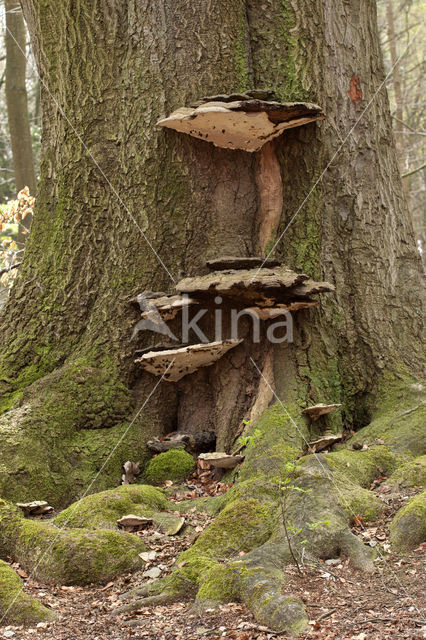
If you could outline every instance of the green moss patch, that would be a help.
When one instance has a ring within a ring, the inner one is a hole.
[[[195,463],[193,457],[183,449],[178,448],[158,455],[149,462],[144,473],[144,478],[150,483],[159,485],[163,483],[167,480],[178,481],[182,480],[188,477],[195,467]]]
[[[152,513],[167,508],[167,500],[163,494],[152,486],[135,484],[123,486],[97,493],[86,497],[76,502],[56,516],[53,522],[56,526],[63,526],[77,528],[97,529],[102,528],[117,528],[116,521],[124,515],[134,514],[144,517],[151,517]]]
[[[16,573],[7,563],[0,560],[0,618],[5,622],[15,624],[31,624],[54,619],[55,615],[34,598],[25,593],[22,586],[22,581]]]
[[[409,501],[409,503],[400,509],[393,520],[390,527],[390,539],[393,546],[397,551],[402,553],[411,551],[426,540],[426,490]]]
[[[387,480],[387,484],[399,488],[406,488],[417,487],[426,488],[426,455],[417,457],[413,460],[406,463],[396,470]]]
[[[68,529],[60,529],[45,521],[24,519],[16,507],[0,499],[0,554],[10,556],[20,563],[23,568],[31,573],[35,578],[48,583],[82,585],[92,583],[102,583],[114,578],[118,575],[132,571],[144,565],[138,554],[146,549],[145,544],[136,536],[130,534],[106,530]]]

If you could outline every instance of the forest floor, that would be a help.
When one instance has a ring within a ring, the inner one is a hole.
[[[199,615],[192,612],[192,602],[181,602],[164,606],[146,607],[130,613],[113,616],[114,609],[123,604],[121,594],[154,579],[143,574],[154,568],[164,576],[171,571],[179,553],[193,544],[195,537],[211,522],[211,516],[193,511],[187,517],[189,533],[169,538],[152,529],[137,533],[142,536],[151,552],[149,561],[142,571],[121,577],[101,587],[51,586],[37,583],[25,574],[17,564],[12,565],[24,579],[26,591],[50,608],[58,613],[58,620],[50,623],[39,623],[36,627],[0,626],[0,638],[59,640],[171,640],[271,640],[277,638],[288,638],[287,634],[274,632],[256,623],[250,612],[239,603],[224,604],[217,610],[211,610]],[[376,571],[368,576],[354,569],[347,559],[331,559],[314,566],[304,566],[300,576],[295,566],[284,568],[288,580],[283,592],[298,597],[305,603],[310,620],[310,630],[299,639],[322,640],[394,640],[426,638],[425,589],[426,542],[408,556],[400,557],[392,555],[388,541],[388,525],[393,515],[408,499],[408,494],[397,493],[382,484],[375,489],[384,503],[384,510],[378,522],[365,524],[361,521],[353,522],[353,531],[366,543],[377,548]]]

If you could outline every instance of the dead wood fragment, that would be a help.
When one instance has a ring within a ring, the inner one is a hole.
[[[126,461],[123,465],[124,472],[122,475],[122,485],[134,484],[136,480],[136,476],[140,473],[140,462]]]

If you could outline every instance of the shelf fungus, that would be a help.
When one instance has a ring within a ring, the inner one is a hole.
[[[28,503],[16,503],[16,506],[21,509],[26,517],[32,517],[50,514],[54,511],[53,507],[44,501],[35,501]]]
[[[118,528],[128,532],[139,531],[145,529],[153,524],[153,519],[151,518],[141,517],[133,514],[129,514],[124,516],[117,521]]]
[[[342,433],[337,434],[326,434],[318,439],[314,441],[308,443],[308,452],[317,452],[322,450],[338,442],[342,441]]]
[[[211,453],[203,453],[198,456],[198,459],[203,461],[214,467],[222,469],[231,469],[235,467],[239,464],[243,462],[245,456],[239,455],[232,455],[221,452],[213,452]]]
[[[281,312],[297,310],[315,305],[315,301],[310,299],[308,295],[334,290],[334,286],[326,282],[312,282],[307,275],[294,272],[286,266],[282,265],[277,267],[252,269],[232,269],[214,272],[204,276],[185,278],[176,284],[176,288],[179,293],[190,295],[192,299],[204,299],[219,295],[243,306],[267,308],[281,308]],[[271,310],[271,317],[278,314]]]
[[[253,152],[260,150],[264,144],[280,135],[284,130],[300,126],[324,118],[321,107],[315,104],[300,102],[289,102],[283,103],[272,100],[264,100],[253,97],[248,94],[210,96],[199,101],[195,107],[181,107],[165,118],[161,119],[157,122],[158,126],[170,128],[214,144],[218,147]]]
[[[190,345],[181,348],[169,349],[162,351],[150,351],[134,361],[144,369],[158,376],[163,376],[164,380],[172,382],[178,381],[185,376],[194,372],[200,368],[212,365],[223,356],[226,352],[240,344],[243,340],[233,339],[228,340]]]
[[[316,405],[305,408],[302,412],[303,414],[308,415],[314,421],[318,420],[320,416],[325,415],[332,412],[336,410],[342,406],[341,404],[334,404],[328,405],[320,403]]]

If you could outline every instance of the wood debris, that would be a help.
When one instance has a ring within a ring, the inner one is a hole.
[[[140,462],[126,461],[123,465],[124,472],[122,475],[122,485],[134,484],[136,480],[136,476],[140,473]]]

